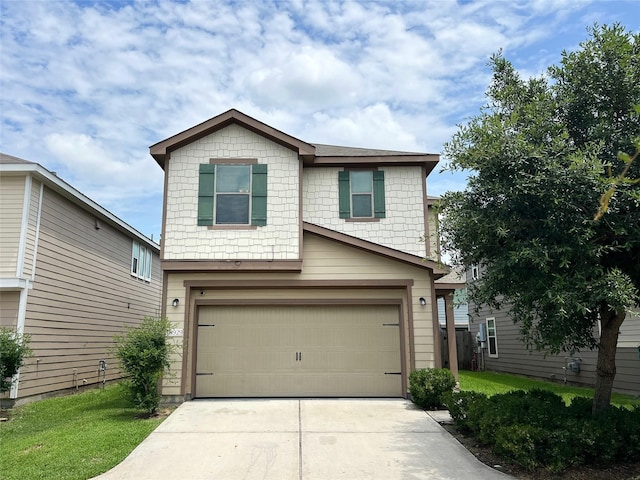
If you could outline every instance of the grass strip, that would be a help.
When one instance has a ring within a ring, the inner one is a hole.
[[[143,419],[138,417],[140,412],[129,407],[125,393],[119,385],[112,385],[103,390],[97,389],[73,395],[42,400],[13,409],[10,413],[10,421],[0,424],[0,477],[4,480],[84,480],[105,472],[119,463],[145,438],[161,423],[164,417]]]
[[[537,388],[551,391],[561,396],[568,405],[574,397],[579,396],[593,398],[594,394],[594,388],[579,387],[532,379],[515,375],[491,372],[481,372],[459,371],[459,380],[461,390],[473,391],[484,393],[490,396],[500,393],[504,393],[515,390],[528,390]],[[635,398],[631,396],[617,393],[612,393],[612,404],[629,408],[640,406],[640,398]]]

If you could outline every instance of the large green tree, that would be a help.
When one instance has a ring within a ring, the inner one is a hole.
[[[509,309],[527,346],[552,353],[598,348],[594,413],[608,408],[616,370],[615,359],[619,329],[629,309],[638,304],[640,284],[640,185],[627,180],[639,178],[639,162],[624,162],[618,158],[619,152],[633,153],[640,133],[640,119],[633,107],[640,104],[640,34],[633,34],[620,25],[590,28],[589,37],[575,52],[564,52],[559,65],[550,67],[546,76],[522,80],[510,62],[500,54],[492,56],[493,79],[487,91],[488,103],[446,143],[444,152],[453,170],[471,170],[465,191],[447,193],[442,200],[443,247],[453,253],[453,263],[464,266],[480,265],[485,269],[481,279],[470,286],[470,294],[477,304]],[[596,221],[601,196],[615,184],[616,189],[607,203],[607,212]],[[615,180],[625,168],[625,181]]]

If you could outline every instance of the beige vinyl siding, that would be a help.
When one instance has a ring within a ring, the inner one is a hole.
[[[24,199],[25,176],[10,176],[2,175],[0,178],[0,277],[16,277],[17,262],[21,230]]]
[[[157,253],[153,255],[151,283],[131,277],[130,270],[132,240],[105,222],[100,222],[100,228],[96,230],[95,217],[51,190],[45,188],[38,245],[36,269],[33,289],[29,290],[25,326],[25,333],[32,335],[31,346],[34,354],[21,370],[19,398],[74,387],[74,374],[81,387],[84,379],[89,384],[99,381],[98,362],[104,358],[108,363],[107,380],[118,378],[120,374],[117,364],[110,352],[114,334],[122,333],[125,326],[136,326],[144,316],[158,316],[161,291],[161,275]]]
[[[405,353],[404,371],[408,374],[412,368],[425,368],[434,366],[431,294],[431,280],[429,271],[380,256],[311,234],[304,233],[304,263],[302,273],[252,273],[234,272],[232,277],[227,273],[177,273],[168,275],[166,314],[177,329],[184,329],[185,338],[178,336],[174,340],[180,345],[185,339],[190,346],[194,344],[189,330],[193,325],[194,302],[198,300],[235,299],[240,305],[243,300],[270,299],[280,299],[284,300],[301,299],[351,300],[356,299],[389,299],[399,303],[402,313]],[[331,281],[339,285],[341,281],[361,280],[366,281],[413,281],[409,300],[405,287],[381,288],[350,288],[346,287],[306,289],[285,288],[259,289],[217,290],[212,288],[193,291],[190,308],[191,316],[184,324],[185,306],[185,281],[204,281],[208,280],[260,281],[267,285],[272,281],[282,280],[295,281]],[[165,379],[163,391],[164,395],[181,395],[181,366],[183,358],[176,355],[173,368],[175,376]],[[186,393],[191,391],[191,374],[193,367],[191,358],[189,354],[184,358],[187,373],[183,386]],[[410,335],[409,316],[413,318],[415,365],[410,365]],[[171,300],[177,298],[181,301],[177,308],[171,306]],[[419,304],[419,297],[424,297],[428,302],[424,307]]]
[[[41,183],[34,180],[31,187],[31,194],[29,204],[29,214],[27,224],[27,228],[25,240],[25,248],[23,270],[22,275],[26,277],[31,277],[34,273],[33,269],[35,260],[37,228],[38,217],[40,196],[41,194]]]
[[[0,327],[6,327],[13,328],[17,326],[20,292],[18,291],[4,291],[0,290]]]

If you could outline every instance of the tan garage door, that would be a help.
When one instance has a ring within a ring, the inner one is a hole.
[[[196,383],[196,397],[318,396],[402,396],[399,321],[398,306],[377,305],[373,307],[352,305],[328,306],[212,306],[200,307],[198,317]]]

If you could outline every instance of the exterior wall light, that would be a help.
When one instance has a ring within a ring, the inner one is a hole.
[[[178,307],[179,303],[179,299],[177,298],[175,298],[172,302],[172,306],[174,307]]]
[[[425,298],[424,297],[420,297],[419,300],[420,305],[422,306],[426,306],[427,303]]]

